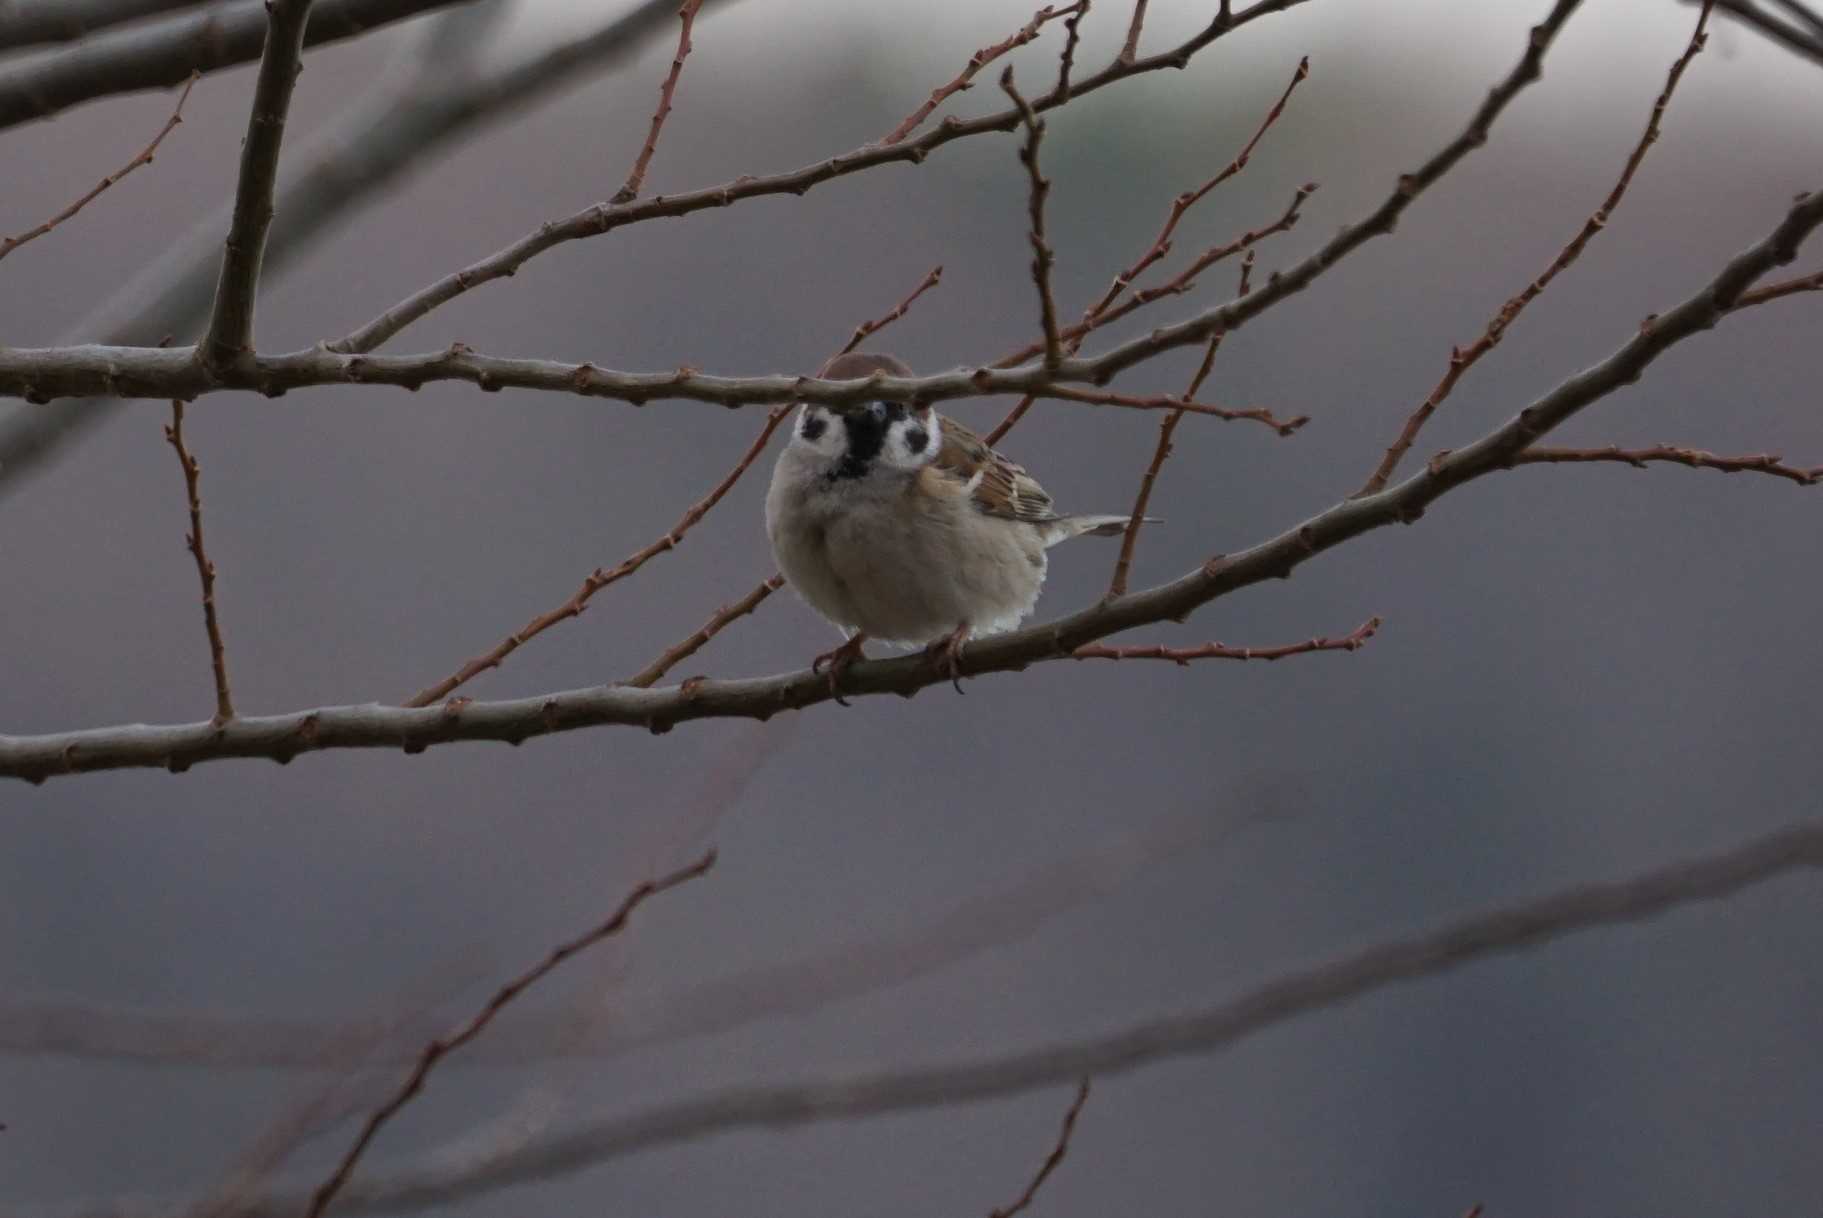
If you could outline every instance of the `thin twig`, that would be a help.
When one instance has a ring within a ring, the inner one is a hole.
[[[1083,319],[1065,328],[1061,335],[1070,351],[1075,352],[1090,333],[1124,318],[1137,310],[1167,297],[1185,294],[1196,287],[1196,277],[1210,267],[1239,253],[1251,253],[1264,238],[1290,230],[1298,222],[1303,204],[1319,187],[1311,181],[1298,187],[1288,207],[1277,219],[1258,229],[1249,230],[1233,240],[1207,248],[1170,279],[1150,287],[1134,291],[1130,296],[1114,304],[1114,297],[1107,297],[1109,304],[1098,311],[1092,308]],[[994,360],[990,367],[1012,367],[1023,363],[1042,352],[1042,343],[1033,343]]]
[[[480,674],[494,668],[525,643],[555,625],[580,615],[596,592],[637,572],[650,559],[676,548],[691,529],[712,510],[759,457],[791,409],[788,403],[771,408],[761,430],[735,465],[708,494],[688,508],[670,530],[609,569],[595,569],[568,600],[555,609],[533,618],[517,632],[508,636],[489,651],[474,658],[446,678],[421,691],[401,705],[408,707],[430,706]]]
[[[1134,10],[1120,55],[1120,62],[1131,63],[1137,56],[1138,48],[1149,0],[1135,0]]]
[[[1078,389],[1072,386],[1052,385],[1040,390],[1037,396],[1078,402],[1089,405],[1111,406],[1139,410],[1163,410],[1203,415],[1230,421],[1251,421],[1261,423],[1283,436],[1289,436],[1309,422],[1309,416],[1301,415],[1282,420],[1266,408],[1226,408],[1172,395],[1136,395]]]
[[[1021,1194],[1009,1207],[993,1209],[989,1218],[1011,1218],[1029,1207],[1038,1191],[1066,1156],[1077,1120],[1090,1093],[1090,1079],[1084,1076],[1078,1083],[1074,1099],[1065,1114],[1055,1144],[1032,1179]]]
[[[610,200],[615,205],[629,203],[638,197],[666,119],[671,110],[676,88],[686,59],[692,50],[691,35],[693,23],[703,0],[683,0],[677,12],[681,25],[676,52],[660,91],[658,106],[652,117],[647,138],[633,165],[625,182]]]
[[[1309,76],[1309,58],[1304,56],[1300,61],[1285,89],[1267,113],[1256,131],[1230,163],[1201,184],[1176,195],[1166,220],[1154,241],[1135,263],[1119,273],[1101,298],[1085,312],[1080,324],[1086,328],[1107,313],[1124,291],[1147,269],[1170,251],[1175,230],[1185,214],[1218,186],[1245,169],[1253,152],[1267,132],[1283,113],[1293,92]],[[1310,184],[1300,190],[1288,212],[1274,225],[1235,244],[1237,248],[1244,248],[1268,233],[1282,231],[1295,222],[1297,210],[1308,195],[1316,189],[1315,184]]]
[[[878,142],[881,146],[891,146],[902,142],[914,131],[950,96],[971,87],[973,79],[985,66],[1013,50],[1037,38],[1044,25],[1055,19],[1076,12],[1079,4],[1059,9],[1048,6],[1040,9],[1026,25],[1003,41],[976,50],[958,76],[933,91],[925,102],[916,108],[890,132]]]
[[[1059,75],[1050,97],[1061,100],[1069,95],[1070,77],[1079,40],[1080,24],[1090,11],[1092,0],[1080,0],[1075,11],[1065,22],[1066,36],[1059,58]]]
[[[1444,975],[1477,962],[1538,949],[1583,932],[1646,921],[1682,907],[1721,900],[1795,873],[1823,868],[1823,823],[1811,821],[1757,837],[1736,846],[1641,871],[1617,880],[1572,886],[1285,973],[1225,1002],[1138,1022],[1097,1036],[935,1066],[721,1089],[580,1124],[562,1133],[473,1162],[434,1162],[348,1190],[347,1205],[366,1213],[437,1209],[516,1185],[566,1176],[639,1153],[739,1130],[785,1129],[970,1103],[1022,1094],[1092,1075],[1102,1079],[1177,1058],[1218,1053],[1274,1027],[1421,979]],[[250,1212],[260,1216],[285,1214],[293,1198],[266,1197]]]
[[[1542,447],[1528,448],[1514,457],[1512,464],[1577,463],[1622,463],[1645,469],[1648,463],[1673,463],[1696,469],[1711,469],[1726,473],[1753,472],[1789,479],[1800,485],[1814,485],[1823,480],[1823,464],[1809,469],[1786,465],[1779,456],[1772,454],[1721,456],[1702,450],[1660,445],[1641,449],[1623,449],[1615,446],[1583,449]]]
[[[428,1076],[443,1058],[477,1038],[506,1006],[573,956],[622,931],[635,910],[649,898],[704,875],[716,862],[713,848],[693,864],[655,880],[645,881],[631,891],[609,918],[587,932],[556,947],[542,961],[501,987],[476,1014],[448,1037],[431,1040],[396,1093],[374,1111],[336,1167],[312,1195],[306,1218],[319,1218],[349,1178],[356,1165],[381,1128],[422,1090]]]
[[[164,140],[182,121],[183,108],[200,74],[193,71],[184,84],[171,115],[150,142],[131,160],[119,169],[103,178],[96,186],[56,215],[32,229],[18,235],[0,238],[0,259],[19,247],[48,233],[77,214],[89,203],[135,170],[153,161],[156,151]]]
[[[1185,667],[1192,661],[1206,659],[1273,661],[1292,656],[1327,651],[1357,651],[1375,635],[1383,622],[1378,616],[1371,618],[1349,634],[1340,638],[1316,637],[1297,643],[1272,647],[1232,647],[1216,642],[1188,648],[1175,648],[1159,645],[1142,645],[1113,647],[1095,644],[1078,647],[1070,654],[1077,659],[1133,660],[1138,659],[1168,660]]]
[[[1017,154],[1029,177],[1028,207],[1030,222],[1029,239],[1034,255],[1031,270],[1040,300],[1045,368],[1054,370],[1061,365],[1065,355],[1058,334],[1057,312],[1051,282],[1054,253],[1046,239],[1045,205],[1052,183],[1041,174],[1037,152],[1046,126],[1015,86],[1013,69],[1009,66],[1000,78],[1000,86],[1019,110],[1026,130],[1026,138]]]
[[[785,579],[775,572],[740,599],[718,609],[705,625],[679,643],[668,649],[638,673],[619,684],[646,689],[655,684],[679,663],[693,654],[735,620],[753,612],[760,604],[783,586]]]
[[[943,267],[939,265],[931,270],[920,284],[888,313],[877,319],[861,323],[838,354],[846,354],[855,350],[869,337],[904,316],[910,307],[920,296],[940,283]]]
[[[1704,0],[1695,28],[1682,54],[1670,68],[1664,87],[1656,99],[1644,129],[1610,192],[1574,237],[1539,276],[1502,306],[1481,335],[1466,348],[1452,347],[1448,367],[1427,398],[1415,408],[1371,475],[1356,493],[1363,496],[1383,489],[1422,429],[1470,367],[1499,344],[1508,328],[1532,301],[1542,293],[1556,276],[1573,264],[1593,237],[1603,230],[1622,199],[1649,149],[1657,141],[1663,116],[1685,69],[1706,44],[1706,26],[1715,0]]]
[[[216,701],[215,724],[224,724],[234,718],[223,638],[219,625],[215,596],[216,567],[207,555],[204,540],[199,489],[200,465],[187,449],[183,434],[184,403],[176,399],[172,403],[172,422],[164,427],[165,437],[176,451],[184,475],[191,531],[186,535],[186,547],[193,556],[200,581],[205,624],[210,650]]]
[[[268,29],[240,164],[234,204],[208,333],[198,352],[204,364],[212,368],[232,364],[253,349],[255,304],[268,232],[274,215],[274,189],[287,116],[299,71],[305,31],[312,0],[267,0]]]
[[[1734,305],[1735,310],[1757,306],[1794,294],[1823,291],[1823,270],[1810,274],[1779,281],[1756,288],[1744,294]]]

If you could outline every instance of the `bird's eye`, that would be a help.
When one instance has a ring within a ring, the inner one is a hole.
[[[877,421],[882,421],[887,417],[890,411],[889,403],[882,401],[875,401],[868,404],[869,413]]]

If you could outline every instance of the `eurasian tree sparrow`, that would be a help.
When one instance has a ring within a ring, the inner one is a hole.
[[[807,403],[800,409],[790,441],[776,463],[766,505],[766,525],[780,569],[803,600],[849,635],[846,643],[816,658],[814,668],[829,664],[832,692],[841,671],[858,658],[868,637],[908,646],[931,645],[932,658],[956,677],[956,657],[965,638],[1012,629],[1033,609],[1045,577],[1048,546],[1085,534],[1118,535],[1129,521],[1126,515],[1059,516],[1040,483],[965,428],[927,407],[876,401],[842,411]],[[851,380],[881,373],[897,378],[914,374],[891,355],[856,352],[834,358],[821,375],[828,380]]]

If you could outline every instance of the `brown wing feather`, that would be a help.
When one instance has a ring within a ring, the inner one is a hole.
[[[1058,519],[1051,499],[1040,484],[1021,467],[995,451],[964,426],[945,416],[939,416],[942,442],[933,465],[967,484],[973,505],[987,515],[1034,523],[1043,523]]]

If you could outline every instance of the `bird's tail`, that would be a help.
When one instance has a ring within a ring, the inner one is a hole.
[[[1049,523],[1045,541],[1046,547],[1081,536],[1117,536],[1123,534],[1130,520],[1130,515],[1086,515],[1066,517]],[[1163,523],[1159,518],[1143,517],[1145,523]]]

